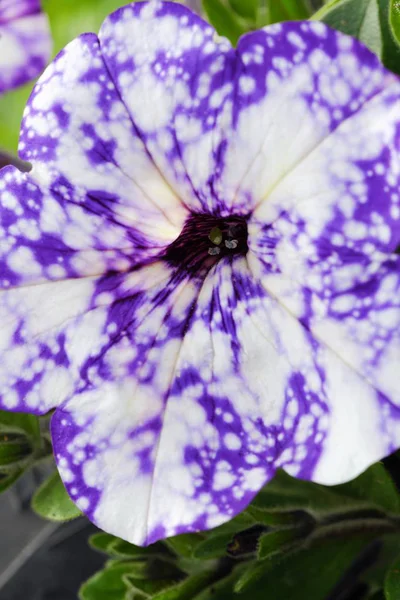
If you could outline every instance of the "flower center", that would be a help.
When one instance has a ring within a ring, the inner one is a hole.
[[[197,272],[203,268],[208,270],[219,260],[223,258],[231,258],[237,255],[245,255],[248,250],[248,236],[247,221],[245,217],[233,216],[225,218],[218,218],[212,215],[192,213],[186,222],[180,235],[168,248],[165,255],[165,260],[172,264],[181,266],[191,272]]]

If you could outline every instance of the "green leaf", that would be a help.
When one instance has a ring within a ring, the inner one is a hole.
[[[381,30],[382,32],[383,44],[382,61],[387,68],[400,75],[400,48],[395,36],[389,20],[390,16],[390,6],[388,0],[378,0],[379,6]]]
[[[234,593],[241,594],[249,590],[251,594],[254,590],[255,586],[259,584],[260,579],[263,578],[268,570],[274,568],[277,564],[278,566],[281,559],[281,555],[275,554],[263,560],[249,562],[245,569],[234,583]]]
[[[123,580],[130,592],[129,598],[133,598],[134,600],[144,598],[152,598],[152,599],[160,593],[174,586],[176,582],[174,580],[166,579],[153,580],[147,579],[138,579],[131,575],[124,575]]]
[[[148,557],[146,564],[146,569],[145,578],[153,580],[164,579],[162,580],[171,579],[178,581],[182,580],[185,574],[179,567],[174,560],[174,559],[167,556],[163,557],[159,556]]]
[[[233,12],[224,0],[203,0],[203,7],[210,22],[215,28],[219,35],[226,37],[230,40],[232,44],[236,44],[240,36],[244,34],[249,28],[245,21]]]
[[[169,553],[165,545],[161,543],[156,543],[146,547],[141,547],[133,545],[128,542],[106,533],[100,532],[89,537],[89,545],[94,549],[115,558],[122,559],[134,559],[141,560],[144,558],[158,556]]]
[[[128,563],[114,563],[103,570],[97,573],[86,582],[81,588],[79,594],[80,600],[130,600],[132,597],[129,592],[129,588],[123,576],[132,574],[132,564]]]
[[[290,20],[300,20],[309,18],[311,14],[310,8],[306,0],[281,0],[278,2],[273,0],[268,3],[269,23],[273,23]]]
[[[382,36],[379,13],[379,8],[377,0],[334,0],[329,3],[313,16],[313,19],[317,19],[321,20],[333,28],[339,30],[360,40],[379,56],[382,54]]]
[[[245,511],[234,518],[213,530],[195,534],[185,534],[166,539],[165,542],[176,554],[189,558],[194,558],[200,560],[206,560],[221,556],[226,553],[228,544],[233,538],[235,534],[243,531],[251,527],[256,524],[256,520],[249,514]]]
[[[74,519],[81,516],[81,512],[70,498],[65,488],[57,471],[55,471],[37,490],[32,500],[32,508],[37,514],[51,521],[66,521]]]
[[[389,19],[390,24],[394,39],[395,39],[400,46],[400,0],[390,0]]]
[[[311,482],[293,478],[283,471],[278,471],[274,479],[266,485],[254,500],[248,511],[255,516],[253,508],[257,511],[276,512],[302,510],[316,516],[342,512],[350,510],[373,508],[397,513],[399,509],[399,500],[397,492],[392,480],[382,465],[378,464],[371,467],[356,479],[343,485],[327,487]]]
[[[258,551],[258,556],[260,560],[267,558],[276,553],[283,553],[285,549],[292,548],[294,543],[298,540],[301,533],[300,529],[294,528],[288,529],[274,530],[264,534],[260,537]]]
[[[17,433],[0,433],[0,470],[14,466],[23,465],[27,463],[31,456],[33,451],[32,445],[25,435]]]
[[[292,477],[282,470],[278,470],[273,480],[268,483],[253,501],[250,509],[250,513],[252,507],[260,511],[275,512],[280,513],[287,511],[305,510],[311,513],[323,514],[338,510],[347,504],[353,505],[355,500],[349,499],[344,499],[334,493],[333,488],[326,487],[312,482],[298,479]]]
[[[7,432],[23,433],[35,443],[40,443],[41,439],[39,421],[37,417],[33,415],[25,413],[16,413],[5,411],[0,411],[0,434]]]
[[[312,547],[292,553],[279,562],[267,560],[257,563],[253,563],[241,576],[236,583],[234,590],[238,593],[247,590],[251,591],[251,598],[255,600],[262,600],[265,596],[265,590],[279,590],[279,597],[289,600],[324,600],[346,570],[352,563],[366,544],[366,539],[339,540],[329,539],[325,544],[316,544]]]
[[[145,580],[150,578],[150,573],[149,566],[146,560],[138,561],[129,561],[113,560],[109,560],[106,564],[106,568],[112,568],[116,566],[125,565],[125,564],[129,565],[129,575],[137,579]],[[163,578],[161,576],[155,578]]]
[[[238,515],[232,519],[212,530],[212,535],[216,534],[229,533],[227,532],[237,533],[244,530],[249,528],[256,524],[256,520],[247,510],[238,514]],[[209,535],[206,531],[204,535]]]
[[[387,574],[385,579],[384,588],[385,596],[386,600],[399,600],[400,596],[400,554],[392,564]]]
[[[165,542],[176,554],[189,558],[191,558],[195,549],[205,538],[205,534],[194,534],[190,533],[180,535],[166,539]]]
[[[197,595],[193,596],[193,600],[231,600],[236,597],[235,594],[234,587],[237,580],[244,568],[243,564],[233,570],[231,574],[213,583],[202,591]],[[253,600],[253,597],[242,595],[237,600]],[[266,594],[266,590],[263,590],[263,600],[268,600]],[[169,600],[176,600],[174,599],[168,599]]]
[[[259,4],[259,0],[228,0],[229,4],[234,11],[239,15],[250,20],[254,21],[256,20]]]
[[[103,532],[94,534],[88,538],[89,546],[98,551],[108,554],[110,554],[109,548],[118,538],[110,534]]]
[[[217,574],[213,571],[204,571],[187,578],[182,582],[153,596],[153,600],[191,600],[198,597],[196,595],[206,588],[209,584],[215,580]]]
[[[111,544],[109,547],[109,553],[121,559],[140,559],[162,555],[167,553],[166,547],[160,543],[153,544],[146,547],[139,547],[117,538]]]
[[[227,546],[232,540],[234,534],[232,533],[224,533],[217,535],[211,536],[196,546],[193,553],[193,557],[198,559],[205,560],[222,557],[227,555]]]
[[[376,463],[354,480],[342,485],[334,486],[331,489],[336,493],[355,500],[367,503],[378,508],[383,509],[388,512],[398,513],[400,509],[400,498],[395,485],[393,481],[383,465],[384,464]]]
[[[305,524],[306,522],[311,526],[314,522],[314,520],[309,513],[303,510],[294,510],[282,512],[271,512],[267,509],[250,505],[245,512],[250,513],[256,522],[265,526],[278,528],[292,526],[300,523],[301,522]]]

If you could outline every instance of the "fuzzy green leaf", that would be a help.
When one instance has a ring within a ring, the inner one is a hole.
[[[193,575],[183,581],[160,592],[153,597],[153,600],[191,600],[194,598],[215,579],[215,572],[211,571],[203,571],[203,572]]]
[[[303,510],[315,515],[322,515],[358,509],[370,508],[383,510],[389,512],[399,512],[399,498],[392,480],[382,465],[376,464],[371,467],[354,480],[343,485],[327,487],[311,482],[293,478],[282,471],[278,471],[274,479],[266,485],[264,489],[256,496],[249,510],[250,514],[253,506],[257,511],[276,512]]]
[[[71,520],[81,516],[81,512],[70,498],[57,471],[55,471],[37,490],[32,500],[32,509],[39,515],[48,520],[61,522]]]
[[[176,583],[176,581],[169,579],[160,579],[156,580],[146,579],[139,579],[132,575],[123,575],[123,580],[127,587],[130,593],[129,599],[137,600],[141,600],[141,598],[154,598],[161,594],[161,598],[164,592],[174,587]]]
[[[193,600],[232,600],[237,597],[238,600],[273,600],[268,598],[266,589],[260,590],[261,594],[253,593],[255,590],[251,590],[250,594],[245,593],[238,596],[236,596],[235,589],[235,584],[246,567],[244,565],[240,565],[235,568],[231,574],[210,585],[199,594],[193,597]],[[285,599],[282,596],[282,600],[287,600]]]
[[[254,600],[263,599],[259,592],[268,589],[279,590],[280,597],[289,600],[324,600],[345,571],[352,563],[366,544],[366,539],[355,539],[353,540],[330,540],[324,544],[316,544],[310,548],[300,550],[295,553],[290,553],[284,560],[269,559],[256,563],[252,563],[236,582],[235,591],[239,593],[248,590],[253,596]]]
[[[141,560],[150,557],[162,555],[168,552],[165,545],[161,543],[153,544],[147,547],[142,547],[136,546],[116,537],[106,533],[101,532],[93,535],[89,538],[89,545],[94,549],[103,553],[107,554],[113,558],[120,559]]]
[[[292,526],[304,521],[312,522],[313,520],[309,513],[303,510],[294,510],[282,512],[269,511],[268,509],[257,507],[251,504],[246,511],[248,513],[253,517],[256,523],[269,527],[273,527],[278,528]]]
[[[109,553],[114,556],[123,559],[136,559],[138,560],[161,555],[167,552],[166,548],[162,543],[158,543],[145,547],[136,546],[120,539],[115,539],[109,547]]]
[[[334,486],[331,488],[335,493],[347,498],[351,498],[358,502],[365,502],[365,503],[388,512],[398,513],[400,509],[400,498],[395,485],[393,481],[383,465],[378,463],[369,468],[357,478],[345,484]]]
[[[193,557],[198,559],[205,560],[222,557],[227,555],[227,546],[232,540],[234,534],[232,533],[224,533],[217,535],[210,536],[198,545],[196,547],[193,553]]]
[[[190,533],[176,536],[166,539],[165,542],[171,550],[177,554],[189,558],[191,558],[195,549],[205,538],[205,534],[194,534]]]
[[[295,544],[298,539],[300,534],[300,530],[296,528],[291,528],[289,529],[273,530],[264,534],[260,537],[258,551],[258,556],[260,560],[267,558],[274,554],[281,553]]]
[[[312,513],[329,513],[338,509],[347,503],[350,505],[354,504],[354,500],[350,499],[344,499],[334,493],[333,488],[329,488],[315,483],[294,478],[283,471],[279,470],[272,481],[270,481],[256,497],[251,506],[261,511],[274,512],[281,513],[285,511],[306,510]]]
[[[132,564],[128,563],[115,563],[108,566],[103,570],[97,573],[86,582],[81,588],[79,594],[80,600],[131,600],[132,596],[130,593],[128,585],[123,576],[132,574]]]
[[[205,536],[214,535],[225,533],[237,533],[244,530],[249,528],[256,524],[256,521],[252,515],[246,510],[230,520],[214,529],[210,532],[204,532]]]
[[[99,532],[89,537],[89,546],[96,550],[107,554],[111,554],[109,549],[111,546],[118,538],[110,534],[103,532]]]

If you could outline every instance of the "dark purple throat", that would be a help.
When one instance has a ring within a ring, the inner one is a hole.
[[[168,248],[164,257],[169,263],[182,268],[193,274],[201,272],[203,269],[208,270],[217,262],[222,259],[230,259],[239,255],[246,255],[248,248],[248,238],[247,217],[233,216],[225,218],[219,218],[211,215],[192,213],[186,222],[180,235]]]

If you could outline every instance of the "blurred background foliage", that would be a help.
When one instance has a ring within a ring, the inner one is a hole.
[[[396,453],[383,462],[372,467],[352,482],[330,488],[294,479],[281,471],[260,493],[246,511],[228,523],[212,531],[178,536],[145,548],[139,548],[101,531],[90,538],[90,546],[107,557],[106,567],[82,585],[80,600],[241,600],[400,600],[400,458]],[[228,37],[233,44],[246,32],[283,20],[310,19],[319,20],[364,42],[393,72],[400,73],[400,0],[197,0],[181,0],[207,18],[222,36]],[[0,412],[0,493],[5,491],[33,466],[44,461],[53,466],[51,441],[48,430],[49,417],[38,419],[30,415]],[[98,30],[105,16],[125,4],[125,0],[42,0],[48,14],[54,39],[54,54],[80,33]],[[68,496],[55,469],[34,495],[31,508],[40,516],[55,523],[83,517]],[[0,148],[16,153],[21,116],[33,83],[0,98]]]

